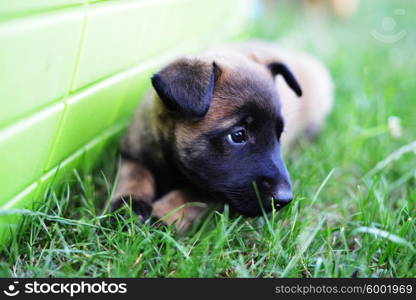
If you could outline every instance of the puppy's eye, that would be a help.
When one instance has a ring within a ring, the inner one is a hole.
[[[230,143],[235,144],[241,144],[246,142],[247,141],[247,137],[246,130],[244,129],[240,129],[238,130],[233,132],[227,135],[227,139]]]

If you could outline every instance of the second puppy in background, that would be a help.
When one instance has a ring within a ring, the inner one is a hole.
[[[347,19],[355,15],[358,9],[359,4],[359,0],[304,0],[305,8],[309,11],[332,11],[335,15],[344,19]]]

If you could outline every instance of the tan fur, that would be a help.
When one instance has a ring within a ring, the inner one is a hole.
[[[247,84],[254,82],[263,84],[267,84],[271,77],[270,73],[265,67],[261,67],[255,62],[241,53],[234,51],[226,50],[228,51],[218,51],[208,52],[198,56],[199,59],[208,63],[215,61],[221,68],[221,74],[220,78],[216,84],[215,94],[212,100],[210,108],[206,116],[200,122],[189,122],[181,124],[177,124],[176,131],[178,146],[181,147],[192,142],[197,136],[205,132],[215,129],[226,129],[235,122],[236,118],[235,112],[243,104],[242,100],[230,94],[229,90],[232,89],[236,82],[241,81],[243,77],[247,77],[247,74],[250,74],[251,80]],[[243,94],[245,90],[239,90],[237,94]],[[232,99],[232,102],[226,101]]]
[[[334,14],[342,18],[349,18],[356,14],[357,9],[358,11],[359,1],[357,0],[305,0],[305,6],[308,11],[317,11],[332,10]]]
[[[203,203],[201,198],[196,198],[190,191],[174,190],[169,193],[154,203],[153,208],[153,215],[159,218],[163,219],[163,221],[169,225],[174,224],[177,229],[181,232],[186,232],[192,225],[195,221],[202,217],[209,210],[210,206],[207,202]]]
[[[132,197],[139,198],[151,205],[153,200],[155,196],[155,185],[154,178],[148,170],[142,166],[134,162],[126,160],[123,160],[120,171],[120,179],[114,197],[117,198],[127,195],[131,195]],[[124,199],[127,201],[129,199]]]
[[[285,130],[282,137],[283,148],[287,150],[298,137],[308,132],[314,132],[320,129],[323,125],[326,117],[332,109],[333,97],[333,84],[330,76],[325,66],[316,59],[308,55],[294,51],[290,51],[273,44],[257,41],[253,41],[224,47],[221,51],[234,51],[242,54],[254,61],[263,65],[266,65],[272,62],[282,62],[289,66],[299,81],[303,91],[303,96],[299,98],[294,93],[287,85],[282,78],[277,77],[276,83],[282,106],[282,112],[285,123]]]

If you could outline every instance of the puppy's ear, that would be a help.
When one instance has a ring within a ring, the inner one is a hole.
[[[186,118],[193,120],[198,120],[204,117],[208,111],[210,106],[216,80],[220,73],[220,69],[215,62],[211,64],[195,59],[188,59],[184,58],[172,63],[153,76],[151,80],[154,88],[168,109],[178,112]]]
[[[273,62],[268,65],[268,68],[271,72],[273,76],[282,75],[286,82],[289,86],[296,94],[298,97],[302,96],[302,91],[297,79],[296,78],[292,72],[285,64],[277,62]]]

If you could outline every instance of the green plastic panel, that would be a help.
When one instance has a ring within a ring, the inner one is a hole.
[[[54,140],[57,129],[61,119],[64,107],[64,103],[59,103],[39,112],[22,121],[15,124],[0,132],[0,206],[16,195],[16,191],[22,190],[32,183],[37,181],[42,174],[45,165],[48,159],[49,151]]]
[[[12,232],[16,229],[18,224],[21,217],[21,214],[13,212],[13,210],[24,209],[29,209],[36,205],[34,202],[36,198],[37,193],[39,186],[37,182],[31,185],[24,190],[15,197],[9,200],[9,202],[2,206],[2,208],[0,211],[0,245],[7,243],[9,237]]]
[[[82,4],[88,2],[85,0],[0,0],[0,20],[15,18],[29,15],[38,12],[42,12],[54,10],[64,7],[74,6],[78,6]]]
[[[0,119],[0,128],[17,118],[21,117],[66,95],[69,89],[71,80],[74,70],[79,43],[81,39],[81,30],[85,16],[82,10],[71,10],[63,12],[38,16],[10,21],[0,23],[0,98],[1,102]]]
[[[119,102],[130,95],[126,95],[128,87],[128,81],[122,80],[115,80],[111,78],[77,94],[67,100],[67,108],[65,120],[63,122],[61,133],[57,140],[57,144],[48,166],[48,168],[55,166],[64,158],[67,157],[102,132],[103,128],[107,128],[116,121],[115,118]]]
[[[248,0],[115,0],[111,1],[79,0],[0,0],[0,231],[0,243],[15,226],[19,215],[9,210],[19,208],[32,208],[43,201],[45,192],[49,186],[58,184],[70,175],[75,167],[92,167],[107,143],[123,133],[140,99],[150,86],[150,76],[156,69],[176,56],[197,51],[235,36],[241,32],[247,17]]]
[[[132,66],[137,56],[141,55],[137,41],[141,36],[146,35],[146,26],[142,25],[147,23],[149,16],[149,5],[144,5],[144,1],[120,1],[115,10],[113,2],[102,2],[91,6],[88,15],[88,28],[86,29],[84,43],[80,58],[80,62],[79,71],[75,82],[74,89],[78,89],[91,83]]]

